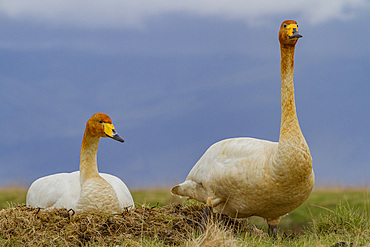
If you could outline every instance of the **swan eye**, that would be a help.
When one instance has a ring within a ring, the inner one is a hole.
[[[103,123],[104,122],[100,120],[99,123]]]

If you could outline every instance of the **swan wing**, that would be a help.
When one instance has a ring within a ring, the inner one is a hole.
[[[32,183],[27,193],[26,201],[26,205],[35,207],[48,208],[72,208],[74,204],[80,196],[80,190],[81,190],[79,178],[79,172],[65,173],[60,173],[47,176],[38,179]]]
[[[174,187],[171,191],[171,193],[192,198],[202,202],[206,202],[208,198],[218,198],[225,197],[237,187],[246,186],[261,183],[261,178],[265,176],[266,168],[271,162],[271,158],[277,147],[278,143],[269,141],[252,138],[233,138],[220,141],[212,145],[204,154],[191,170],[188,175],[185,182]]]
[[[277,147],[278,143],[269,141],[252,138],[233,138],[220,141],[211,146],[194,166],[188,175],[187,180],[191,180],[199,183],[203,183],[212,178],[216,174],[224,174],[234,170],[239,173],[254,174],[262,170],[271,159],[271,157]]]

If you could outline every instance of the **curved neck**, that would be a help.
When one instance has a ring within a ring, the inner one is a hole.
[[[287,139],[291,139],[292,136],[297,137],[303,137],[298,122],[295,104],[294,89],[293,81],[294,63],[294,58],[295,46],[280,45],[281,53],[281,124],[279,142],[283,142]]]
[[[81,147],[80,162],[80,180],[81,184],[89,178],[99,176],[97,165],[97,151],[99,143],[99,137],[91,136],[87,133],[87,129],[85,131]]]

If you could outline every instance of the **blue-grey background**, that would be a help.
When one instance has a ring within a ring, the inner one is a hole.
[[[311,149],[318,185],[362,186],[370,182],[370,95],[370,2],[366,0],[254,1],[195,1],[147,1],[87,1],[57,0],[51,1],[1,0],[0,5],[0,134],[0,186],[20,185],[26,186],[39,177],[59,172],[70,172],[78,169],[81,140],[86,122],[95,112],[106,112],[112,119],[117,131],[126,141],[122,144],[109,139],[101,140],[98,152],[99,171],[115,174],[131,188],[170,186],[185,179],[191,168],[211,144],[224,138],[247,136],[277,141],[280,125],[280,57],[277,33],[282,21],[286,19],[297,19],[303,38],[299,40],[296,51],[295,84],[297,111],[302,130]]]

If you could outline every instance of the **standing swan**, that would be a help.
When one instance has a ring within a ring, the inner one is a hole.
[[[98,172],[97,163],[97,151],[100,137],[108,137],[121,142],[125,142],[116,132],[109,116],[103,113],[96,113],[88,120],[83,138],[81,149],[80,164],[80,171],[69,173],[60,173],[40,178],[33,182],[30,187],[27,194],[26,204],[34,207],[49,208],[63,208],[72,209],[78,212],[91,212],[120,213],[127,207],[134,207],[134,203],[130,192],[125,184],[118,178],[112,175]]]
[[[301,131],[297,118],[294,95],[293,74],[295,45],[298,39],[303,36],[299,34],[297,22],[288,19],[281,24],[279,36],[281,55],[281,122],[279,142],[274,142],[251,138],[236,138],[223,140],[212,145],[195,165],[187,176],[186,181],[172,188],[171,192],[176,195],[190,197],[206,204],[205,213],[209,212],[210,207],[214,207],[219,211],[233,217],[245,218],[252,216],[259,216],[265,219],[269,227],[269,232],[276,236],[278,223],[282,217],[302,204],[309,196],[314,186],[314,174],[312,168],[312,160],[309,148]]]

